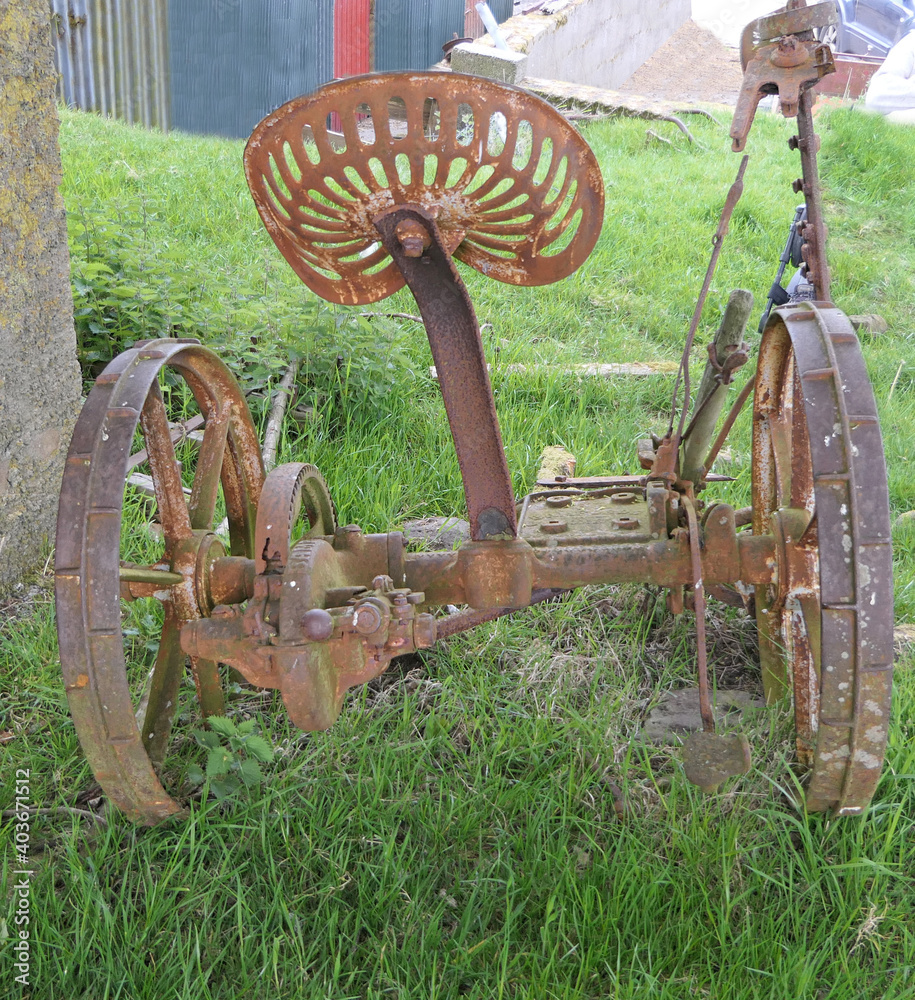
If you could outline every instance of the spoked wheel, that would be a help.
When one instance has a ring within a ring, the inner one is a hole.
[[[837,24],[832,24],[814,30],[814,34],[819,41],[827,44],[834,53],[839,51],[839,29]]]
[[[60,653],[69,704],[80,740],[98,782],[119,808],[134,818],[152,824],[180,810],[156,775],[166,753],[187,659],[180,645],[181,624],[208,615],[216,603],[244,600],[246,566],[253,560],[256,512],[264,477],[260,450],[246,402],[234,377],[213,353],[194,342],[161,340],[138,346],[117,357],[97,379],[77,422],[66,463],[58,515],[56,551],[56,592]],[[183,379],[205,422],[191,484],[185,487],[158,378],[165,369]],[[150,681],[125,662],[121,599],[154,598],[165,608],[162,633]],[[142,529],[122,531],[125,485],[131,453],[136,451],[138,426],[147,454],[163,541],[141,540]],[[223,712],[223,696],[216,662],[191,658],[198,701],[204,716]],[[228,527],[228,542],[213,529],[224,512]]]
[[[754,403],[753,476],[754,533],[775,535],[778,554],[778,586],[757,587],[756,600],[764,688],[770,702],[792,688],[799,763],[809,771],[806,804],[809,811],[859,812],[870,802],[879,776],[886,745],[892,678],[892,575],[888,494],[883,450],[874,397],[856,336],[845,314],[831,307],[804,303],[778,310],[770,320],[761,344]]]

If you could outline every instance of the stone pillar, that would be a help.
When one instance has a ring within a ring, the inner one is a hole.
[[[52,538],[63,463],[80,399],[80,376],[77,361],[64,208],[58,189],[60,178],[59,123],[55,106],[55,74],[47,0],[0,0],[0,591],[7,589],[42,558],[45,539]]]

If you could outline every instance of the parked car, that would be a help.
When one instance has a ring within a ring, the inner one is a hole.
[[[828,42],[834,51],[874,56],[884,58],[890,48],[915,26],[915,0],[835,0],[840,19],[838,24],[817,30],[820,40]]]

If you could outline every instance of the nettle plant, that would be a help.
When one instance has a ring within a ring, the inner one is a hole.
[[[197,743],[208,751],[205,770],[193,763],[188,770],[187,777],[192,785],[208,788],[217,799],[225,799],[245,789],[249,791],[257,788],[265,781],[261,764],[270,764],[274,758],[274,751],[270,743],[256,732],[256,721],[248,720],[237,724],[229,718],[218,716],[210,716],[207,721],[210,730],[196,730],[193,734]]]
[[[177,236],[167,219],[145,202],[128,201],[120,206],[114,219],[99,209],[74,208],[69,218],[72,282],[78,354],[88,388],[110,359],[138,340],[166,337],[195,337],[219,351],[248,393],[254,393],[272,384],[293,360],[306,360],[301,381],[318,385],[323,392],[374,398],[388,393],[410,364],[404,348],[405,335],[394,324],[372,324],[352,310],[332,308],[296,282],[281,280],[270,258],[257,257],[248,268],[209,266],[205,270]]]

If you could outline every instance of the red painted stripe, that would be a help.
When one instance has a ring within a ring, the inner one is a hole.
[[[371,0],[334,0],[334,76],[339,78],[369,72],[371,68],[371,27],[370,14]]]

